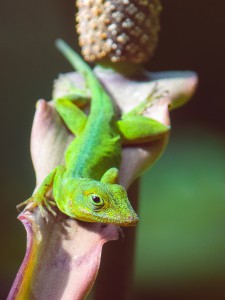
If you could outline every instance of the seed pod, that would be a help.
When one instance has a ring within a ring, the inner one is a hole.
[[[77,30],[79,34],[79,41],[85,60],[92,62],[98,61],[104,59],[108,59],[114,62],[127,61],[135,63],[141,63],[149,60],[152,56],[157,45],[159,29],[160,29],[159,16],[161,9],[160,0],[77,0],[78,10],[77,19]]]

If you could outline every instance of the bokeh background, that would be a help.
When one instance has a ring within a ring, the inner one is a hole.
[[[135,281],[136,299],[172,300],[219,300],[225,299],[225,125],[225,56],[225,0],[192,0],[186,1],[162,0],[164,8],[161,20],[162,28],[158,50],[154,58],[146,67],[151,71],[168,70],[195,70],[199,74],[200,82],[197,92],[191,101],[184,107],[172,113],[172,122],[173,128],[169,145],[163,157],[143,178],[141,184],[140,224],[138,230]],[[61,72],[69,71],[70,67],[56,50],[53,43],[56,38],[61,37],[76,47],[76,36],[74,32],[74,1],[52,0],[38,1],[10,1],[2,0],[0,4],[0,83],[1,107],[0,111],[1,149],[0,228],[0,298],[5,299],[24,255],[26,239],[25,230],[17,218],[16,204],[29,197],[35,185],[35,180],[29,150],[30,133],[36,100],[40,98],[50,99],[53,79]]]

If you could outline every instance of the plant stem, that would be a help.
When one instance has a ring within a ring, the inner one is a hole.
[[[101,300],[115,300],[113,299],[122,300],[129,300],[133,299],[134,293],[134,261],[135,251],[136,231],[136,227],[132,228],[127,228],[123,229],[124,237],[125,238],[121,238],[119,242],[109,244],[104,247],[100,269],[94,288],[94,299]],[[128,196],[131,201],[133,207],[137,212],[139,189],[139,182],[135,181],[129,189],[128,192]]]

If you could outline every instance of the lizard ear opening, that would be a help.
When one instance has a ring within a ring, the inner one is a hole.
[[[102,177],[101,180],[102,183],[109,183],[111,184],[118,183],[118,178],[119,172],[117,168],[111,168],[105,172]]]

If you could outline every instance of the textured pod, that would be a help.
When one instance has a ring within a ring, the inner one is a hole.
[[[104,59],[109,59],[113,62],[126,61],[137,63],[145,62],[151,58],[157,45],[159,28],[160,30],[159,17],[161,9],[161,5],[159,0],[77,0],[78,10],[77,19],[77,30],[79,34],[79,41],[85,60],[92,62]]]

